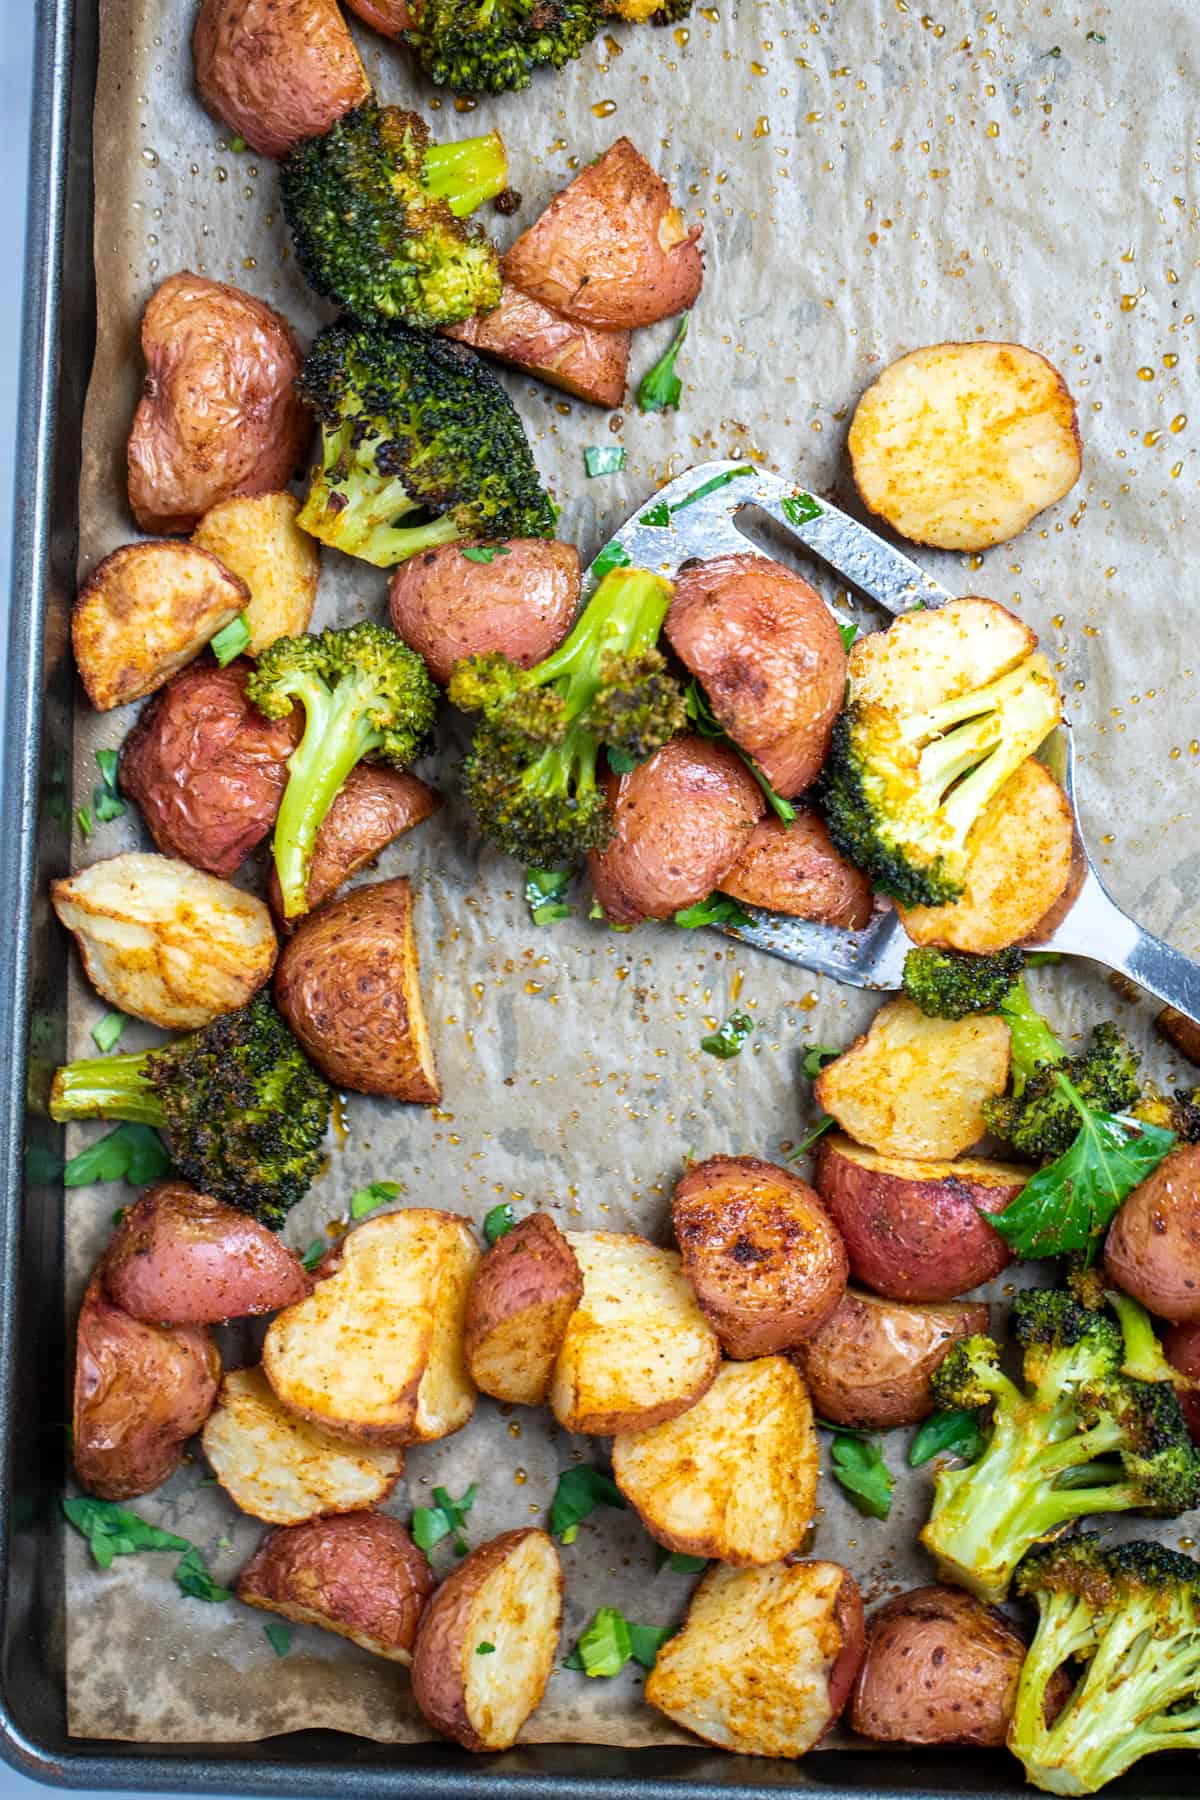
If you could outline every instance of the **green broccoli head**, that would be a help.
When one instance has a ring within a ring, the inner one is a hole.
[[[507,160],[499,133],[442,146],[431,146],[429,128],[419,115],[368,101],[342,116],[325,135],[295,145],[281,165],[281,198],[301,269],[315,291],[366,319],[377,317],[431,329],[460,321],[499,304],[501,283],[497,251],[483,234],[463,224],[463,217],[507,187]]]
[[[415,52],[420,66],[435,83],[465,94],[511,92],[528,87],[533,71],[542,65],[558,69],[581,54],[599,30],[602,16],[600,0],[423,0],[419,17],[403,37]]]
[[[1073,1057],[1060,1053],[1058,1060],[1037,1062],[1025,1075],[1018,1093],[1015,1078],[1020,1065],[1014,1061],[1014,1092],[985,1102],[983,1110],[989,1129],[1007,1140],[1017,1152],[1037,1160],[1051,1160],[1067,1152],[1080,1133],[1081,1113],[1072,1093],[1091,1111],[1119,1115],[1129,1112],[1138,1102],[1143,1088],[1137,1054],[1115,1025],[1106,1021],[1094,1029],[1086,1049]]]
[[[296,386],[321,426],[321,462],[315,467],[299,524],[322,542],[381,567],[390,567],[427,548],[465,538],[552,537],[555,512],[540,483],[521,421],[497,380],[472,353],[461,346],[393,324],[365,325],[347,317],[317,334]],[[403,524],[412,514],[425,522]]]
[[[996,1013],[1024,969],[1024,952],[1016,946],[992,955],[978,955],[930,946],[915,948],[906,955],[903,974],[903,991],[927,1016],[957,1020],[973,1014]]]
[[[998,1345],[990,1337],[978,1334],[953,1345],[936,1369],[931,1379],[931,1394],[937,1410],[971,1410],[990,1405],[1000,1395],[1011,1389],[1011,1384],[1000,1368]]]

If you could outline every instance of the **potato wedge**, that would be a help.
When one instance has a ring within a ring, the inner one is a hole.
[[[260,154],[281,157],[299,141],[324,135],[342,114],[370,97],[371,87],[336,0],[202,0],[195,24],[192,45],[197,90],[205,108]]]
[[[52,904],[62,924],[74,935],[87,976],[99,993],[114,1007],[168,1030],[196,1029],[247,1003],[270,977],[278,947],[269,911],[260,900],[184,862],[150,853],[129,852],[95,863],[74,875],[51,883]]]
[[[875,1611],[867,1625],[866,1650],[850,1703],[848,1722],[853,1730],[876,1741],[920,1745],[946,1743],[999,1747],[1004,1745],[1026,1651],[1025,1640],[1003,1613],[960,1589],[933,1585],[899,1594]]]
[[[238,1578],[236,1593],[242,1602],[280,1615],[292,1621],[329,1630],[388,1660],[410,1665],[420,1618],[433,1590],[434,1580],[427,1561],[397,1520],[374,1512],[354,1512],[272,1531]]]
[[[818,1448],[810,1399],[796,1368],[782,1356],[765,1356],[751,1362],[723,1364],[705,1395],[683,1415],[649,1429],[620,1435],[613,1443],[613,1477],[651,1536],[671,1551],[711,1558],[736,1567],[759,1566],[782,1560],[800,1549],[813,1521],[818,1481]]]
[[[847,1255],[838,1232],[814,1189],[788,1170],[756,1158],[717,1156],[690,1166],[675,1189],[671,1215],[685,1270],[703,1312],[716,1331],[726,1354],[735,1358],[762,1357],[798,1344],[821,1328],[840,1303],[848,1276]]]
[[[308,630],[317,594],[320,566],[317,542],[295,523],[300,503],[288,492],[236,496],[211,506],[192,533],[191,543],[212,553],[245,584],[250,597],[244,609],[250,636],[246,654],[256,656],[279,637],[301,635]]]
[[[1189,1387],[1178,1390],[1177,1395],[1193,1442],[1200,1445],[1200,1320],[1192,1323],[1173,1326],[1162,1335],[1162,1348],[1172,1367],[1193,1384]]]
[[[701,1312],[677,1255],[633,1234],[588,1232],[564,1234],[583,1273],[583,1297],[570,1319],[552,1376],[548,1399],[557,1421],[567,1431],[604,1435],[644,1429],[674,1417],[696,1403],[712,1383],[720,1361],[719,1341]]]
[[[1000,342],[950,342],[915,350],[890,365],[861,397],[849,431],[849,450],[855,483],[865,504],[908,540],[947,549],[979,551],[1016,536],[1034,516],[1063,497],[1077,481],[1081,470],[1081,442],[1074,402],[1061,375],[1045,357],[1020,345]]]
[[[420,1623],[413,1663],[413,1697],[429,1724],[473,1752],[509,1749],[539,1704],[553,1667],[561,1626],[563,1579],[557,1551],[547,1534],[532,1527],[509,1531],[474,1550],[441,1585]]]
[[[911,1306],[850,1289],[824,1327],[793,1353],[819,1417],[837,1424],[880,1431],[918,1422],[933,1411],[929,1379],[955,1341],[989,1329],[989,1309],[980,1303]]]
[[[1158,1013],[1155,1023],[1159,1034],[1193,1064],[1200,1066],[1200,1024],[1169,1005]]]
[[[717,1566],[708,1571],[695,1589],[682,1630],[662,1646],[644,1688],[645,1701],[709,1743],[740,1754],[798,1758],[813,1748],[835,1722],[845,1704],[864,1649],[863,1605],[853,1577],[836,1562],[810,1561],[741,1570]]]
[[[312,1284],[299,1258],[253,1216],[198,1192],[181,1180],[165,1180],[145,1190],[125,1212],[112,1237],[101,1266],[105,1289],[114,1303],[136,1318],[162,1324],[210,1324],[263,1314],[297,1302],[308,1294]]]
[[[499,305],[493,310],[445,328],[443,334],[592,404],[608,408],[619,407],[625,398],[631,342],[630,331],[597,328],[566,317],[504,280]]]
[[[465,1358],[472,1378],[479,1389],[498,1400],[514,1404],[540,1405],[545,1399],[570,1317],[583,1295],[583,1279],[573,1249],[548,1213],[538,1212],[523,1219],[488,1250],[475,1273],[468,1298],[465,1331]]]
[[[885,1154],[911,1158],[950,1159],[962,1153],[984,1136],[983,1101],[1004,1092],[1009,1071],[1010,1045],[1008,1026],[999,1017],[973,1016],[957,1022],[926,1017],[905,997],[884,1003],[865,1035],[822,1071],[813,1087],[817,1102],[851,1138]]]
[[[201,652],[213,636],[236,617],[249,602],[249,590],[243,580],[206,549],[165,541],[129,544],[111,553],[97,566],[77,596],[71,622],[73,653],[90,702],[98,710],[111,710],[154,692]]]
[[[773,814],[760,821],[750,835],[736,864],[720,878],[720,891],[739,901],[773,911],[855,930],[862,929],[872,918],[873,898],[869,880],[834,848],[822,819],[810,809],[800,806],[790,827]]]
[[[350,771],[317,832],[306,890],[307,911],[311,911],[335,893],[353,874],[372,863],[390,843],[431,816],[442,806],[441,796],[414,775],[382,765],[363,762]],[[268,899],[281,931],[289,935],[298,921],[285,919],[282,892],[274,863],[268,879]]]
[[[392,1446],[440,1438],[464,1425],[474,1409],[475,1390],[465,1366],[462,1344],[467,1293],[480,1253],[468,1222],[457,1215],[419,1207],[369,1219],[342,1239],[317,1267],[317,1283],[311,1296],[280,1313],[267,1330],[261,1367],[280,1401],[289,1410],[341,1438]]]
[[[1109,1282],[1140,1302],[1148,1310],[1176,1325],[1200,1321],[1200,1143],[1177,1146],[1149,1177],[1128,1194],[1111,1225],[1105,1242],[1104,1261]]]
[[[574,623],[581,589],[578,551],[570,544],[536,539],[519,539],[491,546],[491,562],[474,561],[462,552],[477,546],[443,545],[402,562],[393,575],[388,593],[392,626],[423,658],[433,678],[445,686],[457,661],[470,656],[499,651],[522,668],[529,668],[552,653]]]
[[[203,1449],[219,1483],[240,1510],[271,1525],[298,1525],[314,1518],[369,1509],[385,1502],[404,1471],[403,1449],[386,1445],[350,1444],[327,1433],[283,1407],[260,1368],[247,1368],[228,1372],[202,1434]]]

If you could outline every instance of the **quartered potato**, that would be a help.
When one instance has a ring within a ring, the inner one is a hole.
[[[263,1314],[297,1302],[309,1292],[312,1283],[299,1258],[269,1229],[247,1213],[196,1191],[183,1181],[169,1179],[144,1190],[122,1216],[100,1266],[108,1297],[136,1318],[166,1324],[210,1324]]]
[[[715,1559],[738,1568],[781,1561],[801,1547],[812,1523],[817,1494],[818,1452],[811,1402],[797,1369],[783,1357],[769,1356],[745,1363],[724,1363],[705,1395],[683,1415],[645,1430],[621,1434],[613,1444],[613,1477],[651,1536],[671,1551]]]
[[[216,555],[245,585],[250,596],[244,608],[250,638],[245,650],[254,657],[279,637],[303,635],[308,629],[316,598],[320,567],[318,543],[295,523],[300,503],[288,491],[238,496],[218,502],[207,511],[192,534],[191,543]]]
[[[420,553],[400,565],[393,574],[389,592],[390,621],[398,634],[421,655],[434,679],[445,686],[458,660],[498,651],[522,668],[531,668],[555,650],[574,623],[581,591],[579,556],[574,545],[538,539],[519,539],[489,546],[492,560],[480,563],[463,553],[473,545],[443,545]]]
[[[349,9],[368,25],[385,36],[396,38],[414,23],[414,9],[409,0],[348,0]]]
[[[919,714],[984,687],[1018,666],[1037,650],[1038,637],[1027,624],[998,602],[970,594],[938,608],[919,608],[900,615],[887,629],[861,635],[850,648],[848,663],[851,701],[865,705],[897,708],[899,701],[905,714]]]
[[[468,1298],[465,1331],[465,1355],[472,1378],[481,1391],[505,1403],[533,1405],[543,1403],[570,1318],[583,1294],[583,1280],[573,1249],[548,1213],[537,1212],[520,1221],[488,1250],[474,1275]]]
[[[745,904],[854,930],[865,928],[872,916],[873,900],[870,881],[835,849],[822,819],[809,808],[799,807],[789,827],[772,813],[755,825],[737,862],[720,878],[720,891]]]
[[[954,550],[982,550],[1016,536],[1036,514],[1065,496],[1081,472],[1081,443],[1074,402],[1060,374],[1043,356],[1016,343],[943,343],[914,351],[890,365],[860,399],[848,436],[854,480],[865,504],[904,537],[918,543]]]
[[[1191,1063],[1200,1066],[1200,1024],[1169,1005],[1160,1011],[1155,1021],[1158,1032]]]
[[[932,1585],[898,1595],[879,1608],[868,1621],[865,1654],[850,1703],[848,1722],[854,1731],[875,1741],[919,1745],[946,1743],[999,1747],[1004,1745],[1026,1651],[1025,1641],[1004,1614],[961,1589]]]
[[[299,141],[324,135],[344,112],[370,98],[371,87],[336,0],[202,0],[195,24],[192,44],[197,90],[206,109],[260,154],[279,157]]]
[[[346,1638],[378,1656],[406,1665],[410,1664],[419,1621],[435,1584],[428,1562],[398,1521],[383,1514],[361,1511],[279,1528],[270,1534],[238,1578],[236,1593],[240,1601],[280,1615],[296,1623],[314,1625]]]
[[[246,607],[250,592],[243,580],[206,549],[164,541],[129,544],[111,553],[97,567],[77,595],[71,623],[73,651],[84,686],[96,710],[111,710],[154,692],[201,652],[210,639]]]
[[[403,1450],[397,1446],[350,1444],[325,1432],[284,1408],[260,1369],[247,1368],[227,1373],[202,1435],[203,1449],[219,1483],[240,1510],[271,1525],[296,1525],[321,1516],[347,1513],[378,1506],[388,1498],[404,1470]]]
[[[243,1005],[270,979],[278,945],[267,907],[259,899],[183,862],[151,853],[132,852],[106,859],[51,885],[52,904],[61,922],[74,935],[89,981],[112,1006],[168,1030],[194,1030]]]
[[[373,862],[390,843],[431,816],[442,806],[441,796],[414,775],[381,764],[361,762],[350,773],[336,795],[317,832],[306,889],[306,910],[315,909],[358,871]],[[281,930],[290,934],[297,921],[285,919],[282,892],[274,863],[268,879],[268,899]]]
[[[1176,1324],[1200,1322],[1200,1144],[1178,1145],[1156,1169],[1127,1196],[1113,1220],[1105,1242],[1105,1268],[1110,1282],[1159,1316]]]
[[[626,390],[631,337],[628,330],[604,329],[569,318],[505,280],[497,308],[444,329],[444,334],[504,363],[536,377],[594,405],[611,408],[622,405]]]
[[[882,1430],[918,1422],[933,1411],[929,1380],[955,1341],[989,1330],[988,1306],[966,1302],[937,1305],[907,1305],[849,1289],[827,1323],[793,1355],[804,1376],[814,1408],[822,1419],[854,1428]]]

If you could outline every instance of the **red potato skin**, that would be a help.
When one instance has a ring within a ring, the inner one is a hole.
[[[644,919],[664,919],[708,896],[739,856],[766,806],[762,792],[745,764],[727,744],[684,733],[670,741],[629,774],[605,779],[614,826],[613,836],[606,850],[589,854],[588,865],[595,896],[610,923],[635,924]]]
[[[819,815],[802,807],[789,827],[771,813],[755,827],[739,860],[721,880],[721,891],[744,903],[802,918],[856,930],[864,928],[874,913],[872,890],[868,879],[837,852]]]
[[[193,56],[197,89],[205,108],[260,154],[281,157],[299,141],[324,135],[344,112],[369,98],[371,90],[356,49],[335,0],[202,0],[193,35]]]
[[[437,812],[442,803],[440,795],[414,775],[377,764],[360,763],[353,769],[334,800],[317,833],[306,891],[308,912],[335,893],[347,879],[375,860],[387,845]],[[272,863],[267,898],[281,933],[289,936],[298,921],[285,918],[278,873]]]
[[[119,787],[138,805],[159,851],[227,879],[271,830],[287,779],[287,760],[299,737],[298,717],[270,722],[247,699],[245,688],[253,664],[242,658],[221,669],[207,656],[172,679],[145,708],[122,746],[119,765]]]
[[[866,1632],[864,1608],[860,1589],[849,1571],[843,1571],[843,1580],[834,1603],[835,1618],[842,1634],[842,1647],[832,1665],[828,1677],[828,1693],[831,1715],[827,1731],[838,1721],[850,1698],[866,1648]]]
[[[376,1512],[356,1512],[315,1519],[296,1526],[276,1527],[238,1577],[237,1596],[250,1604],[263,1601],[304,1606],[324,1615],[330,1628],[342,1635],[361,1634],[392,1651],[412,1652],[419,1622],[436,1584],[429,1563],[397,1520]]]
[[[135,1319],[169,1325],[210,1324],[274,1311],[303,1299],[313,1286],[298,1257],[257,1220],[176,1180],[156,1183],[139,1196],[118,1225],[100,1269],[109,1298]]]
[[[445,686],[456,661],[476,655],[499,651],[522,668],[529,668],[550,654],[568,633],[578,610],[581,582],[578,552],[572,544],[521,538],[498,546],[491,563],[475,562],[464,556],[460,544],[440,546],[401,563],[392,578],[389,593],[391,623],[399,635],[423,657],[433,678]]]
[[[917,1307],[849,1291],[823,1326],[791,1355],[802,1372],[815,1412],[832,1423],[881,1431],[916,1423],[935,1410],[929,1387],[933,1372],[955,1342],[988,1329],[990,1316],[986,1304],[961,1302]]]
[[[678,656],[703,687],[714,713],[731,738],[755,760],[778,793],[792,799],[810,785],[827,756],[834,723],[844,701],[847,660],[836,622],[815,590],[787,568],[767,558],[748,553],[683,566],[663,631]]]
[[[1025,1641],[1002,1613],[961,1590],[933,1585],[896,1596],[873,1614],[867,1629],[866,1653],[857,1678],[848,1721],[853,1730],[876,1741],[921,1745],[951,1743],[1000,1748],[1005,1742],[1026,1649]]]
[[[419,10],[409,5],[406,0],[347,0],[350,9],[365,23],[384,36],[395,38],[415,23]]]
[[[1105,1244],[1105,1265],[1110,1283],[1139,1301],[1149,1311],[1177,1325],[1200,1321],[1200,1145],[1184,1145],[1173,1150],[1153,1174],[1130,1193],[1113,1220]]]
[[[504,281],[499,305],[493,310],[444,329],[443,334],[543,380],[591,404],[612,408],[622,404],[626,391],[631,341],[630,332],[588,326],[558,312]]]
[[[1169,1362],[1180,1374],[1200,1381],[1200,1321],[1193,1323],[1172,1326],[1163,1336],[1162,1347]],[[1177,1389],[1177,1396],[1193,1441],[1200,1444],[1200,1391]]]

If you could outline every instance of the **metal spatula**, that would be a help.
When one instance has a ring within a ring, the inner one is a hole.
[[[674,575],[685,561],[752,552],[760,548],[740,526],[739,516],[755,508],[849,584],[893,614],[945,604],[954,597],[901,552],[839,508],[766,471],[731,461],[695,466],[653,495],[610,540],[587,572],[585,594],[612,566],[633,565]],[[1117,906],[1108,894],[1084,845],[1087,874],[1067,917],[1038,948],[1085,957],[1124,974],[1153,995],[1200,1022],[1200,965],[1143,929]],[[747,907],[751,925],[720,928],[733,937],[811,971],[860,987],[894,990],[900,987],[905,954],[913,946],[893,909],[881,910],[861,932],[825,926]],[[1070,725],[1066,721],[1043,752],[1075,808],[1075,749]],[[830,608],[843,624],[851,621],[835,606]]]

